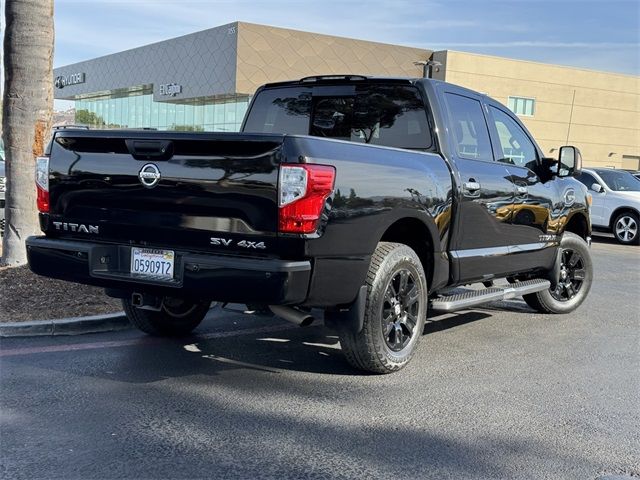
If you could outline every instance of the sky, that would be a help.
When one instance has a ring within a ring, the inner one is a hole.
[[[381,42],[438,50],[450,49],[635,75],[640,75],[640,0],[323,0],[317,1],[267,0],[54,0],[55,41],[54,68],[237,21],[242,21]],[[56,109],[69,107],[56,100]]]
[[[61,66],[237,21],[257,23],[327,34],[438,50],[451,49],[636,75],[640,74],[640,0],[402,0],[323,0],[317,1],[263,0],[55,0],[54,15],[56,34],[54,66]]]

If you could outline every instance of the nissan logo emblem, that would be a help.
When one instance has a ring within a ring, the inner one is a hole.
[[[158,168],[155,164],[150,163],[143,166],[140,171],[138,175],[139,179],[143,186],[150,188],[154,187],[160,180],[161,176],[160,172]]]
[[[570,207],[568,206],[572,206],[575,202],[576,198],[575,191],[573,188],[569,188],[565,191],[564,196],[565,206]]]

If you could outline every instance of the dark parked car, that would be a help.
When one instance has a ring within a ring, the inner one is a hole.
[[[339,76],[315,77],[264,86],[255,94],[240,133],[58,130],[45,156],[37,160],[38,205],[43,236],[27,239],[29,266],[37,274],[105,287],[109,295],[121,298],[128,317],[143,331],[157,335],[187,334],[203,320],[211,301],[245,303],[305,326],[312,321],[311,308],[323,309],[325,324],[337,330],[346,359],[357,368],[382,373],[398,370],[410,360],[420,339],[428,310],[452,311],[491,301],[522,295],[528,304],[542,313],[566,313],[580,306],[591,286],[589,196],[585,187],[572,177],[580,173],[581,158],[575,147],[562,147],[559,160],[546,159],[526,128],[507,108],[484,95],[440,81]],[[454,288],[474,283],[485,284],[484,289],[461,293]],[[496,279],[509,279],[509,286],[494,286]]]

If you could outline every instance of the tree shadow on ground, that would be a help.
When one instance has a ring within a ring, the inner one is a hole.
[[[72,403],[67,396],[47,398],[49,415],[33,416],[30,412],[34,399],[28,398],[13,407],[17,421],[5,430],[4,471],[8,479],[16,474],[29,478],[281,478],[522,478],[523,468],[532,456],[545,459],[547,465],[587,464],[595,471],[590,459],[581,458],[531,437],[484,432],[444,429],[432,415],[408,411],[418,406],[398,391],[398,385],[406,385],[405,371],[393,376],[375,377],[378,381],[341,379],[319,375],[282,374],[264,367],[244,367],[236,374],[224,370],[231,367],[225,363],[212,370],[205,364],[216,364],[204,355],[177,355],[171,359],[155,358],[135,350],[120,362],[122,368],[111,375],[111,382],[87,381],[86,372],[74,388],[83,390]],[[16,464],[17,448],[26,448],[22,433],[31,431],[30,442],[37,436],[45,446],[26,464]],[[149,383],[132,370],[167,371],[166,361],[175,363],[174,379]],[[21,380],[26,391],[37,392],[40,379],[26,374]],[[72,461],[62,461],[72,449]],[[106,368],[115,368],[107,359]]]

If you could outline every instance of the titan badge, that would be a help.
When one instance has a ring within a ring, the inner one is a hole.
[[[61,231],[67,231],[80,233],[95,234],[99,234],[99,226],[79,224],[77,223],[69,223],[65,222],[53,221],[53,224],[56,230]]]

